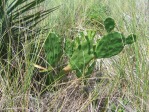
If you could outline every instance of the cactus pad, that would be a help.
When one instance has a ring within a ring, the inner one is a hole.
[[[118,54],[122,51],[125,45],[130,44],[131,44],[136,41],[136,35],[133,34],[129,35],[126,39],[123,34],[118,32],[112,32],[104,36],[103,37],[103,38],[97,42],[97,46],[95,50],[95,54],[96,52],[95,57],[98,58],[108,58]]]
[[[125,42],[125,38],[124,37],[121,33],[117,32],[111,32],[113,33],[109,33],[108,35],[103,36],[103,38],[97,42],[97,46],[95,51],[96,53],[96,58],[108,58],[112,56],[116,55],[121,52],[124,47],[125,43],[123,42]]]
[[[71,67],[72,70],[77,70],[81,68],[86,66],[86,64],[88,64],[94,57],[94,55],[93,54],[89,54],[88,51],[86,44],[82,45],[81,49],[79,49],[75,50],[75,51],[70,59],[70,63],[69,63]]]
[[[68,57],[71,57],[74,51],[75,47],[75,41],[72,40],[68,38],[66,38],[65,45],[65,52]]]
[[[93,43],[93,39],[95,35],[95,32],[93,31],[89,31],[85,32],[81,32],[79,36],[81,36],[76,38],[78,43],[78,47],[74,52],[71,58],[70,57],[69,65],[70,65],[72,70],[77,70],[86,66],[94,57],[94,55],[92,51],[93,51],[92,48]]]
[[[131,44],[136,41],[136,35],[132,34],[130,34],[126,39],[126,43],[124,44]]]
[[[111,32],[115,27],[115,22],[112,18],[108,18],[104,21],[104,25],[107,32]]]
[[[62,38],[57,35],[54,33],[49,33],[49,34],[45,42],[44,47],[46,55],[47,60],[50,65],[51,63],[51,66],[54,66],[60,58],[62,54],[62,50],[61,46]]]

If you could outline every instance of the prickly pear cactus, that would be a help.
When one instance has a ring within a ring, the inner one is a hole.
[[[94,40],[93,39],[95,35],[95,32],[93,31],[88,31],[86,32],[81,32],[77,38],[76,37],[76,41],[78,45],[77,49],[75,49],[74,53],[73,53],[71,58],[70,56],[69,65],[67,66],[70,66],[71,70],[79,70],[81,68],[86,66],[94,57],[93,50],[92,48]]]
[[[62,43],[62,38],[56,34],[52,32],[51,34],[50,32],[45,42],[44,47],[47,60],[51,66],[55,66],[55,65],[59,60],[62,54],[62,45],[61,47]]]
[[[75,49],[69,61],[69,64],[62,70],[67,71],[76,70],[76,73],[77,77],[81,77],[83,73],[84,74],[90,74],[89,72],[93,70],[91,66],[89,66],[89,63],[93,60],[99,58],[109,58],[118,54],[122,51],[125,45],[134,43],[136,40],[136,35],[133,34],[129,35],[126,39],[125,37],[122,33],[113,31],[115,27],[115,21],[111,18],[107,18],[104,22],[104,24],[105,28],[108,33],[109,34],[104,35],[101,40],[97,41],[95,45],[94,46],[94,42],[95,32],[94,31],[90,31],[86,32],[86,34],[83,32],[81,32],[79,37],[77,37],[75,41],[76,41],[78,46],[77,49]]]
[[[94,39],[96,32],[91,30],[85,31],[80,33],[75,39],[76,40],[66,40],[66,49],[65,47],[66,54],[69,58],[69,62],[67,66],[63,68],[61,72],[62,74],[73,70],[76,70],[76,73],[77,77],[83,77],[81,76],[89,77],[93,70],[95,65],[95,59],[100,58],[109,58],[118,54],[122,51],[125,45],[131,44],[135,42],[136,40],[136,35],[132,34],[130,34],[126,39],[125,37],[122,33],[114,31],[113,31],[115,27],[115,22],[112,18],[108,18],[104,21],[104,25],[107,32],[107,34],[103,36],[100,40],[95,43],[94,40]],[[54,33],[49,33],[44,46],[45,51],[47,60],[51,66],[55,66],[59,60],[62,54],[62,38]],[[47,78],[47,81],[51,83],[51,82],[55,80],[55,77],[51,75],[49,75],[49,81]],[[59,78],[62,77],[60,74]]]

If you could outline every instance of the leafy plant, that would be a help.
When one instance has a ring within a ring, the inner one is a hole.
[[[38,25],[42,20],[46,18],[48,14],[57,9],[59,7],[55,7],[51,9],[43,10],[38,9],[38,11],[36,11],[36,8],[40,6],[41,3],[45,1],[46,0],[0,0],[0,23],[1,21],[0,28],[0,33],[1,43],[0,47],[1,49],[0,56],[3,58],[7,58],[8,48],[8,44],[11,44],[16,47],[16,45],[21,45],[25,40],[25,34],[27,37],[27,39],[30,39],[38,35],[42,32],[42,33],[47,29],[44,29],[38,26]],[[34,13],[29,13],[32,11]],[[21,49],[20,46],[19,48]]]

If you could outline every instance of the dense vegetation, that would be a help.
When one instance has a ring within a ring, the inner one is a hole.
[[[74,112],[78,111],[89,112],[105,112],[103,111],[112,112],[135,112],[133,111],[145,112],[149,111],[148,103],[149,101],[149,48],[149,16],[148,7],[149,1],[145,0],[138,0],[134,1],[128,0],[124,1],[120,0],[55,0],[51,1],[45,0],[0,0],[0,111],[14,111],[65,112]]]

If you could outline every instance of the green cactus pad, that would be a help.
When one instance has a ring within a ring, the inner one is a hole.
[[[111,32],[115,27],[115,23],[114,19],[110,18],[108,18],[104,21],[104,25],[107,32]]]
[[[81,68],[86,66],[94,57],[94,55],[92,51],[94,50],[92,49],[93,43],[93,39],[95,35],[95,32],[93,31],[89,31],[85,32],[81,32],[79,36],[81,36],[76,38],[78,41],[78,38],[80,38],[77,49],[75,49],[75,50],[71,58],[70,57],[69,65],[70,65],[72,70],[77,70]]]
[[[81,49],[76,49],[73,54],[71,58],[70,59],[70,63],[69,63],[72,69],[73,70],[77,70],[84,66],[86,66],[86,64],[88,64],[94,57],[94,55],[93,54],[89,54],[88,49],[88,45],[86,41],[85,43],[81,45]]]
[[[62,50],[61,46],[62,38],[57,35],[54,33],[49,33],[49,34],[45,42],[44,47],[47,60],[50,65],[51,63],[51,66],[54,66],[60,58],[62,54]]]
[[[74,51],[75,47],[75,42],[72,40],[68,38],[67,38],[65,42],[65,52],[68,57],[71,57]]]
[[[96,58],[108,58],[113,56],[116,55],[121,52],[124,47],[125,43],[124,45],[125,39],[124,37],[121,33],[117,32],[111,32],[113,33],[109,33],[109,34],[104,36],[102,39],[97,42],[97,46],[95,50],[96,54]]]
[[[126,43],[124,44],[131,44],[135,42],[136,40],[136,35],[132,34],[130,34],[126,39]]]

